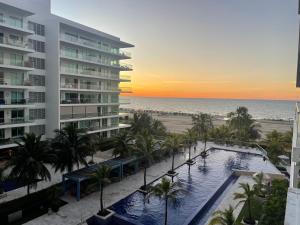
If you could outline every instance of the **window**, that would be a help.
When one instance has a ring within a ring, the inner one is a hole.
[[[29,128],[29,132],[32,133],[36,134],[37,135],[44,135],[45,133],[45,125],[37,125],[33,126],[30,126]]]
[[[24,134],[24,127],[15,127],[17,128],[12,128],[11,131],[11,136],[14,138],[22,137]]]
[[[32,66],[36,69],[43,69],[44,71],[45,67],[45,59],[32,57],[29,57],[30,61],[32,62]]]
[[[3,124],[4,122],[4,111],[0,111],[0,124]]]
[[[4,129],[0,129],[0,139],[3,139],[1,140],[5,139],[5,130]]]
[[[11,103],[14,104],[19,104],[23,102],[24,100],[24,93],[21,91],[12,91],[11,94]]]
[[[119,118],[111,118],[111,126],[118,126],[119,122]]]
[[[29,101],[32,103],[45,103],[45,93],[43,92],[29,92]]]
[[[27,23],[29,24],[29,29],[33,31],[34,31],[34,32],[36,35],[45,36],[45,26],[43,25],[32,22]]]
[[[24,78],[24,74],[19,72],[7,72],[7,77],[11,78],[10,79],[10,84],[13,85],[23,85]]]
[[[24,110],[12,110],[11,113],[11,122],[13,123],[17,123],[24,122]]]
[[[35,40],[31,39],[29,39],[29,43],[31,44],[33,49],[37,52],[39,52],[44,53],[45,51],[45,42]]]
[[[29,112],[29,116],[30,120],[41,119],[45,119],[45,109],[30,109]]]
[[[10,64],[12,65],[19,66],[23,66],[23,55],[18,54],[14,53],[12,54],[10,54]]]
[[[4,17],[3,13],[0,13],[0,22],[2,23],[6,22],[4,21]]]
[[[34,75],[30,74],[29,76],[29,80],[32,86],[45,86],[45,77],[40,75]]]
[[[20,18],[15,17],[13,16],[9,16],[8,20],[8,24],[15,27],[22,28],[23,26],[23,20]]]

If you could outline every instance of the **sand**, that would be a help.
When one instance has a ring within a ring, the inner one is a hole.
[[[170,132],[181,133],[192,127],[192,119],[190,115],[181,115],[167,114],[155,113],[151,113],[152,117],[159,120],[166,126],[168,131]],[[262,138],[264,138],[266,134],[275,130],[282,132],[290,131],[292,129],[293,123],[292,121],[266,120],[257,120],[257,123],[259,123],[261,127],[260,128],[262,136]],[[226,123],[226,121],[221,117],[215,117],[213,121],[214,126],[218,127],[219,126]]]

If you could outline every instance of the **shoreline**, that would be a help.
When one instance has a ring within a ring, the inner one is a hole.
[[[169,132],[179,133],[183,133],[187,129],[192,127],[192,115],[197,115],[192,113],[174,112],[167,112],[152,110],[141,110],[127,109],[121,108],[122,112],[130,114],[129,115],[131,118],[134,112],[145,112],[151,114],[152,117],[161,121],[166,127]],[[260,128],[262,137],[260,138],[264,138],[266,134],[276,130],[280,132],[286,132],[291,130],[293,126],[293,120],[283,120],[261,119],[255,119],[256,122],[260,124]],[[213,122],[214,126],[218,127],[227,123],[224,116],[213,115]]]

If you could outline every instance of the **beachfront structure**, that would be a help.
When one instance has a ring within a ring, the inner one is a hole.
[[[285,221],[285,225],[289,225],[300,224],[300,213],[299,215],[300,209],[300,104],[297,102],[295,112],[293,128],[293,132],[292,149],[291,157],[290,180],[290,184],[288,192],[286,208]],[[299,40],[298,61],[298,65],[296,83],[296,87],[300,87],[300,42]],[[299,1],[299,6],[298,13],[300,16],[300,0]]]
[[[78,128],[86,128],[88,132],[108,136],[114,135],[118,130],[129,126],[119,123],[119,109],[120,101],[119,96],[122,91],[119,86],[119,82],[130,82],[130,76],[120,75],[120,71],[132,71],[132,66],[119,61],[131,58],[130,54],[120,49],[133,47],[133,45],[122,41],[119,38],[52,14],[50,8],[51,0],[0,0],[0,150],[7,149],[15,146],[14,140],[22,136],[27,132],[33,132],[46,138],[51,138],[55,129],[61,128],[71,123],[75,124]],[[125,92],[131,91],[126,88]]]

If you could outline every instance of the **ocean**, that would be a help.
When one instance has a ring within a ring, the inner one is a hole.
[[[168,112],[198,113],[200,112],[207,113],[214,115],[222,116],[226,116],[228,112],[234,111],[240,106],[244,106],[248,108],[250,113],[254,119],[268,119],[285,120],[289,120],[293,119],[296,101],[276,100],[248,100],[226,99],[201,99],[173,98],[164,98],[142,97],[136,97],[128,96],[123,98],[129,99],[130,104],[122,105],[122,108],[138,110],[150,110]]]

